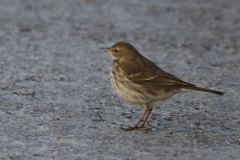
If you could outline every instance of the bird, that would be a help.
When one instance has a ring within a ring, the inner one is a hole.
[[[160,105],[167,99],[178,93],[185,92],[190,92],[194,91],[201,92],[212,93],[218,95],[223,95],[224,92],[202,88],[198,87],[194,84],[186,82],[175,76],[163,70],[150,60],[148,59],[138,52],[138,50],[134,48],[134,46],[129,43],[125,42],[119,42],[108,48],[99,48],[108,52],[109,52],[112,58],[112,64],[110,74],[110,80],[113,87],[119,96],[124,100],[129,103],[140,107],[145,109],[145,111],[134,127],[122,128],[122,129],[130,131],[141,128],[146,129],[152,129],[144,126],[152,110],[156,107]],[[138,126],[141,121],[146,116],[142,124],[143,125]]]

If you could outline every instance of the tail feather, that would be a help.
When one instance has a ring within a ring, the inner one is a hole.
[[[205,92],[214,94],[221,95],[225,94],[225,92],[218,91],[214,90],[207,89],[198,87],[186,86],[186,88],[185,86],[183,90],[186,91],[194,91]]]

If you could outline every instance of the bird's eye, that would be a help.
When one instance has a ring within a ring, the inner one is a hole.
[[[116,50],[115,48],[114,52],[118,52],[117,48]]]

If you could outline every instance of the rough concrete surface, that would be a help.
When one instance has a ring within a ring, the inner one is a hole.
[[[221,159],[240,159],[240,97],[240,0],[234,0],[134,0],[95,0],[0,0],[0,159],[149,159]],[[163,69],[188,82],[194,83],[199,86],[227,92],[223,97],[204,93],[184,93],[175,95],[153,111],[147,123],[152,130],[137,130],[129,132],[120,129],[120,126],[133,126],[141,116],[144,110],[125,102],[117,96],[110,83],[109,75],[111,64],[111,56],[98,48],[103,47],[109,47],[119,41],[125,41],[132,44],[145,56],[152,60]]]

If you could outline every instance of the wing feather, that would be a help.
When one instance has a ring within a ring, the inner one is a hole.
[[[118,66],[124,73],[125,78],[128,80],[133,81],[142,85],[153,85],[157,86],[164,85],[180,85],[195,86],[194,84],[188,83],[183,81],[177,77],[171,74],[166,72],[159,68],[159,67],[149,60],[146,58],[144,57],[140,59],[135,59],[131,61],[126,62],[122,62],[118,64]]]

